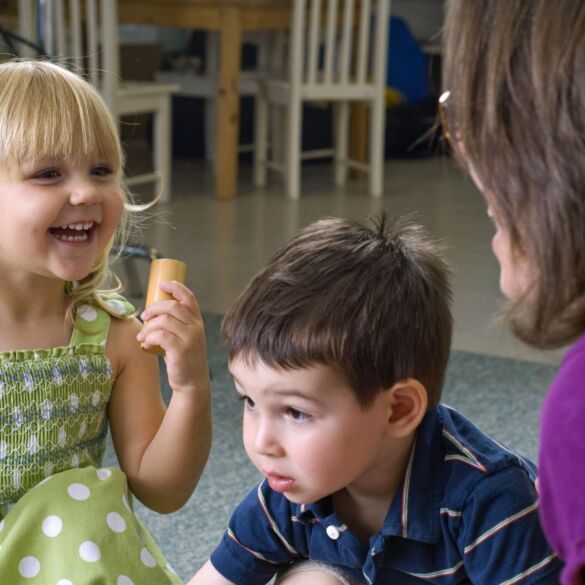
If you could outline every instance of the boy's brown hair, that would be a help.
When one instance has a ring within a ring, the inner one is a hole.
[[[481,183],[499,222],[509,234],[515,254],[529,263],[534,275],[533,287],[512,308],[510,316],[512,328],[519,338],[537,347],[556,347],[575,340],[585,329],[585,2],[570,0],[450,0],[447,6],[444,46],[443,84],[450,92],[446,116],[451,135],[457,138],[455,150],[463,164],[471,168]]]
[[[319,221],[303,229],[271,257],[265,266],[251,281],[225,316],[222,325],[222,336],[229,349],[230,359],[240,356],[247,360],[260,359],[269,366],[287,369],[305,368],[318,362],[333,367],[355,392],[358,402],[364,407],[369,406],[378,393],[407,378],[415,378],[426,387],[430,409],[439,401],[450,350],[452,327],[449,269],[438,253],[438,247],[427,237],[419,226],[404,222],[390,222],[382,215],[370,228],[352,221],[332,218]]]

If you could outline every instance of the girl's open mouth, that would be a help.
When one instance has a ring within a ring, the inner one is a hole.
[[[54,227],[49,229],[50,234],[56,239],[65,242],[84,242],[90,239],[96,224],[93,222],[79,222],[81,223],[70,224],[63,226]]]

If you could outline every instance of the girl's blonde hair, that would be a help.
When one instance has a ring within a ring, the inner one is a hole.
[[[34,160],[47,157],[75,161],[89,155],[108,160],[118,178],[124,202],[124,212],[115,234],[103,251],[89,275],[74,286],[70,283],[66,284],[67,304],[67,318],[73,320],[76,306],[88,302],[97,305],[114,315],[101,299],[102,294],[121,290],[120,281],[109,271],[109,255],[115,243],[122,245],[126,241],[130,225],[128,213],[137,209],[123,185],[123,170],[124,158],[115,123],[106,105],[96,89],[78,75],[57,64],[46,61],[23,60],[0,63],[0,167],[9,174],[17,174],[23,161]]]

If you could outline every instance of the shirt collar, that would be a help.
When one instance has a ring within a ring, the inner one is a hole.
[[[437,542],[440,537],[440,510],[443,490],[442,479],[442,426],[437,408],[425,415],[419,427],[404,479],[392,502],[381,532],[387,536],[398,536],[428,543]]]

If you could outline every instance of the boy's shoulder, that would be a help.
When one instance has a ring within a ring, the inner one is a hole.
[[[440,403],[435,410],[426,416],[419,429],[415,458],[434,461],[434,470],[440,473],[440,480],[443,490],[443,500],[455,504],[462,504],[479,485],[489,483],[484,480],[497,476],[512,482],[514,477],[521,477],[534,482],[536,475],[536,468],[533,463],[497,441],[456,410]]]

